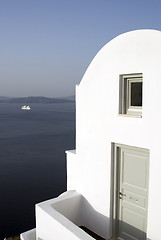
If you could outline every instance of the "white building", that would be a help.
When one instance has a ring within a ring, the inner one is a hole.
[[[81,82],[76,88],[76,150],[67,151],[67,191],[57,198],[36,205],[36,228],[21,235],[21,240],[31,240],[36,239],[51,240],[55,239],[68,240],[86,240],[95,239],[78,227],[84,226],[105,239],[113,237],[124,240],[161,240],[160,224],[161,204],[161,191],[159,186],[161,179],[161,60],[161,32],[153,30],[137,30],[120,35],[104,46],[95,57],[87,70]]]

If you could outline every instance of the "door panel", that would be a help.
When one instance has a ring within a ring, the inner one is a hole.
[[[116,230],[118,239],[129,240],[142,240],[146,239],[147,223],[147,214],[148,194],[148,190],[149,154],[148,150],[121,145],[117,145],[117,158],[116,162],[117,180],[116,186],[117,184],[116,205],[116,209],[117,223]]]
[[[122,156],[122,171],[123,171],[122,175],[123,179],[122,180],[123,184],[127,184],[133,186],[134,188],[137,187],[141,188],[146,190],[147,184],[147,176],[146,178],[147,173],[146,168],[147,170],[147,157],[145,156],[139,155],[134,152],[127,152],[128,150],[127,151],[124,147],[122,150],[121,148]]]

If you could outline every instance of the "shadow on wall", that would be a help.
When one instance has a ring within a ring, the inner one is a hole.
[[[91,230],[99,235],[98,238],[96,237],[95,239],[103,239],[99,237],[99,236],[104,237],[107,239],[107,234],[105,231],[109,225],[109,218],[108,218],[94,210],[94,209],[84,197],[82,197],[82,206],[83,211],[82,213],[86,215],[83,222],[84,222],[84,227],[89,228],[87,229]],[[118,221],[116,224],[116,226],[115,233],[112,234],[114,238],[114,239],[118,237],[122,238],[124,240],[135,240],[133,239],[140,240],[152,240],[148,238],[146,238],[146,233],[132,226],[127,223],[122,221]]]
[[[152,240],[146,237],[146,233],[140,230],[139,229],[132,226],[125,222],[121,221],[117,221],[115,230],[113,234],[113,235],[114,239],[118,237],[119,237],[124,240],[135,240],[133,239],[140,240]],[[136,219],[135,219],[136,221],[138,220]],[[111,239],[112,240],[113,238]]]
[[[82,226],[88,229],[102,237],[106,239],[108,238],[109,234],[108,228],[109,222],[109,218],[101,214],[94,210],[94,209],[84,197],[80,194],[75,191],[70,191],[57,198],[60,199],[60,200],[51,204],[51,207],[59,213],[64,217],[66,217],[70,222],[67,222],[66,221],[66,226],[69,230],[70,226],[71,226],[71,230],[75,235],[81,239],[83,238],[81,237],[80,237],[84,231],[78,227]],[[75,225],[75,227],[70,224],[71,223]],[[86,237],[88,238],[88,234]]]
[[[115,224],[115,228],[113,232],[108,229],[108,226],[110,226],[110,219],[96,211],[95,210],[84,197],[80,194],[79,194],[75,196],[56,203],[56,204],[52,205],[54,209],[64,216],[78,227],[82,227],[81,228],[78,232],[74,233],[79,237],[79,231],[84,231],[89,235],[93,237],[93,239],[109,239],[109,237],[115,237],[110,239],[116,239],[114,238],[119,237],[125,240],[134,240],[132,239],[141,240],[152,240],[146,238],[146,233],[132,226],[125,222],[119,221],[118,220]],[[97,234],[99,236],[95,237],[93,236],[95,236],[93,233]]]
[[[108,232],[107,229],[109,225],[109,218],[108,218],[105,216],[96,211],[95,210],[89,203],[85,198],[85,197],[82,196],[81,205],[81,209],[82,209],[81,213],[82,217],[82,226],[83,226],[94,232],[100,236],[106,238],[106,240],[108,236]]]

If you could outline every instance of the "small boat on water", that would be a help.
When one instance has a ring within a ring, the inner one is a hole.
[[[30,110],[30,106],[29,105],[25,105],[20,108],[23,110]]]

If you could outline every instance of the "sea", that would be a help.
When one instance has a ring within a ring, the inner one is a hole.
[[[65,150],[75,149],[75,102],[69,102],[67,103],[37,104],[30,104],[31,111],[21,110],[22,103],[0,103],[0,240],[11,236],[15,236],[25,231],[35,228],[35,204],[56,197],[66,190],[67,186],[66,160],[65,155]]]

